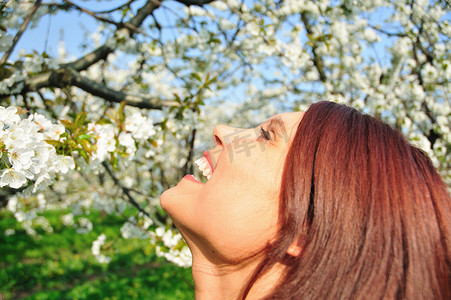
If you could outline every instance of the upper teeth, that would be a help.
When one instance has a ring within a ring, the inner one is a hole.
[[[202,157],[194,162],[199,168],[199,169],[202,173],[207,179],[207,180],[210,179],[212,172],[211,168],[206,158],[204,157]]]

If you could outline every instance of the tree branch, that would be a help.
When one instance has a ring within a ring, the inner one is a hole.
[[[108,55],[114,52],[115,48],[111,47],[106,42],[105,44],[91,52],[73,62],[62,65],[62,67],[68,68],[72,68],[77,71],[85,70],[92,65],[101,60],[106,59]],[[161,5],[161,2],[154,0],[148,0],[143,7],[138,10],[136,15],[127,23],[134,28],[139,28],[147,16],[151,15],[152,12]],[[127,30],[128,34],[131,35],[134,33],[128,28],[122,28],[121,30]]]
[[[100,11],[96,11],[96,13],[110,13],[120,9],[124,7],[128,6],[136,0],[130,0],[125,3],[115,8],[107,10]]]
[[[136,27],[127,22],[124,23],[120,22],[116,22],[101,16],[99,16],[94,12],[90,10],[86,9],[75,4],[69,0],[63,0],[69,5],[70,5],[76,9],[91,16],[100,21],[115,25],[116,27],[120,28],[124,28],[124,27],[130,30],[135,32],[139,32],[139,29]]]
[[[376,31],[377,31],[391,37],[395,36],[398,37],[405,37],[409,36],[405,33],[399,32],[389,32],[376,26],[369,24],[368,26]]]
[[[427,90],[425,86],[423,76],[421,72],[423,67],[425,63],[421,62],[418,56],[418,50],[422,51],[423,54],[427,57],[428,61],[432,64],[433,58],[431,54],[426,51],[422,45],[420,37],[423,32],[423,20],[419,23],[421,24],[417,25],[418,29],[418,35],[415,36],[415,38],[412,38],[412,50],[414,59],[416,62],[416,67],[413,68],[413,72],[416,76],[418,78],[419,84],[422,88],[425,94]],[[423,99],[421,105],[424,112],[433,125],[437,122],[435,117],[429,108],[427,104],[426,99]],[[425,135],[431,143],[431,150],[438,138],[442,138],[442,134],[436,132],[431,128],[428,133]],[[410,19],[413,23],[413,12],[410,15]],[[411,4],[413,10],[413,1]]]
[[[105,44],[98,48],[73,62],[65,64],[62,64],[61,67],[66,68],[71,68],[78,71],[82,71],[85,70],[92,65],[101,60],[105,60],[109,54],[113,52],[115,50]]]
[[[179,103],[175,101],[168,101],[157,98],[148,97],[144,95],[133,95],[118,91],[96,82],[93,80],[80,75],[80,73],[72,69],[63,68],[58,70],[44,73],[27,79],[19,84],[23,84],[23,88],[14,94],[2,94],[0,91],[0,97],[4,97],[21,94],[32,91],[37,91],[42,88],[49,87],[56,87],[63,88],[69,85],[76,86],[92,95],[100,97],[109,102],[119,103],[125,101],[129,105],[141,108],[150,109],[161,109],[164,107],[168,107],[179,106]]]
[[[165,226],[158,219],[152,216],[146,211],[136,202],[131,194],[129,189],[123,185],[122,184],[119,180],[114,174],[106,162],[102,162],[102,164],[107,172],[113,180],[116,185],[120,188],[127,197],[129,202],[134,206],[141,212],[153,221],[156,225],[161,226]]]
[[[0,65],[6,62],[9,57],[13,51],[18,41],[28,26],[33,16],[41,4],[42,0],[37,0],[34,5],[30,13],[21,25],[18,31],[13,40],[13,42],[10,48],[5,52],[3,56],[0,60]]]
[[[194,145],[196,134],[196,128],[194,128],[193,130],[192,128],[191,134],[187,137],[186,141],[186,145],[188,149],[188,151],[187,160],[182,170],[183,173],[182,176],[186,174],[192,174],[193,172],[193,165],[192,160],[194,149]]]
[[[189,7],[189,6],[194,5],[201,6],[201,7],[206,4],[213,2],[215,0],[176,0],[176,1],[185,5]]]
[[[319,74],[320,79],[323,83],[324,82],[328,79],[327,78],[324,71],[324,64],[321,56],[317,54],[317,46],[315,42],[312,46],[313,60],[313,62]],[[312,29],[306,14],[304,11],[302,14],[301,12],[301,19],[307,32],[309,35],[313,35],[314,33]]]

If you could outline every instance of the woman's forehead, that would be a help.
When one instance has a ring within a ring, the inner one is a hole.
[[[282,113],[275,115],[267,120],[265,123],[267,123],[274,122],[276,119],[279,123],[281,121],[288,132],[291,132],[292,129],[297,127],[302,118],[304,114],[304,112],[289,112],[287,113]]]

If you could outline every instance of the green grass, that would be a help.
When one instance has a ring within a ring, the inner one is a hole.
[[[117,217],[93,213],[87,217],[93,221],[94,230],[86,234],[77,234],[74,229],[64,226],[59,219],[61,212],[55,211],[45,214],[54,229],[54,233],[49,234],[40,232],[42,238],[36,239],[28,236],[10,213],[0,213],[0,299],[136,299],[195,299],[193,290],[188,282],[193,282],[189,269],[179,268],[156,256],[153,247],[148,241],[136,240],[125,240],[119,237],[119,229],[124,219]],[[107,265],[97,263],[91,252],[92,241],[102,232],[107,236],[107,241],[115,240],[112,250],[116,252],[112,257],[111,263]],[[10,228],[16,229],[16,234],[9,236],[5,236],[4,231]]]

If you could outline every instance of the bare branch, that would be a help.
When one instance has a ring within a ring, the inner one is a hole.
[[[320,79],[323,83],[324,82],[328,79],[324,71],[324,64],[321,55],[318,55],[317,50],[318,46],[315,42],[312,46],[313,58],[313,62],[319,74]],[[301,13],[301,19],[307,32],[309,35],[313,35],[314,33],[312,28],[307,17],[306,13],[304,12],[305,13]]]
[[[368,26],[376,31],[377,31],[391,37],[395,36],[398,37],[405,37],[409,36],[405,33],[399,32],[389,32],[376,26],[369,24]]]
[[[110,46],[104,45],[101,46],[88,54],[87,54],[81,58],[73,62],[61,65],[64,68],[71,68],[75,70],[80,71],[85,70],[92,65],[101,60],[105,60],[109,54],[113,52],[113,50]]]
[[[176,1],[185,5],[189,7],[189,6],[193,5],[202,6],[209,3],[215,1],[213,0],[176,0]]]
[[[158,8],[161,4],[161,2],[157,0],[148,0],[144,6],[139,9],[137,13],[129,22],[132,25],[136,27],[140,27],[143,22],[147,17],[147,16],[151,15],[154,10]]]
[[[13,51],[18,41],[28,26],[33,16],[41,4],[42,0],[37,0],[34,5],[30,13],[26,18],[20,27],[19,30],[15,36],[13,40],[13,42],[10,48],[5,52],[3,56],[0,60],[0,65],[6,62],[9,57]]]
[[[186,142],[186,146],[188,150],[187,160],[182,170],[183,170],[183,175],[186,174],[193,174],[193,164],[192,160],[194,149],[194,145],[196,134],[196,128],[194,128],[193,130],[192,128],[191,134],[187,137]]]
[[[115,8],[107,10],[101,11],[96,11],[96,13],[110,13],[120,9],[124,7],[128,6],[136,0],[130,0],[125,3]]]
[[[164,226],[157,218],[152,216],[139,205],[130,193],[130,190],[122,184],[119,180],[114,174],[107,163],[106,162],[102,162],[102,164],[106,170],[107,172],[113,180],[116,185],[121,189],[128,199],[129,202],[134,206],[141,212],[149,218],[156,224],[159,226]]]
[[[69,0],[64,0],[66,3],[72,6],[76,9],[91,16],[100,21],[115,25],[116,27],[120,28],[124,28],[124,27],[130,30],[135,32],[139,32],[139,29],[136,27],[127,22],[124,23],[120,22],[116,22],[114,21],[101,16],[99,16],[94,12],[90,10],[83,8],[75,4]]]

